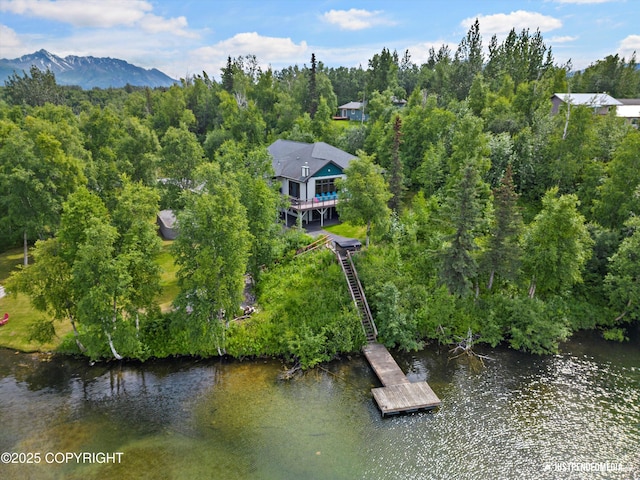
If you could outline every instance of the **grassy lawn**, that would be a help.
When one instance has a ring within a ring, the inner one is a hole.
[[[0,328],[0,346],[17,350],[29,352],[40,351],[50,351],[55,350],[61,340],[71,329],[70,325],[60,323],[56,323],[56,336],[51,343],[41,344],[29,340],[29,332],[31,324],[38,319],[45,318],[44,314],[36,311],[31,307],[28,297],[19,293],[17,296],[8,295],[0,299],[0,316],[9,313],[10,317],[9,322]],[[22,248],[10,250],[0,254],[0,284],[4,284],[12,271],[23,262],[23,252]]]
[[[359,122],[353,122],[346,120],[332,120],[332,125],[337,128],[343,130],[345,130],[349,128],[354,127],[354,125],[359,125]]]
[[[6,278],[8,278],[10,274],[18,265],[22,264],[23,260],[23,252],[22,248],[15,248],[17,249],[12,249],[1,254],[0,255],[0,284],[2,284]]]
[[[179,292],[176,275],[178,268],[174,263],[174,259],[169,250],[172,241],[164,240],[161,251],[156,260],[161,268],[161,272],[160,285],[162,290],[158,298],[158,302],[163,312],[169,310],[172,302]]]
[[[366,237],[366,226],[355,226],[348,223],[343,221],[343,223],[335,225],[325,227],[323,228],[333,234],[349,238],[355,238],[363,242],[365,241]]]
[[[0,318],[7,312],[10,316],[9,322],[0,328],[0,347],[4,347],[27,352],[55,350],[65,336],[72,331],[69,322],[55,322],[56,336],[51,343],[41,344],[29,340],[30,326],[34,321],[45,318],[45,314],[33,309],[27,296],[19,294],[15,295],[8,295],[0,299]],[[163,311],[168,310],[179,289],[177,283],[176,274],[177,268],[169,251],[170,241],[164,241],[161,252],[156,259],[161,268],[161,275],[160,284],[163,289],[157,300]],[[0,285],[4,285],[11,272],[18,266],[22,264],[23,258],[23,250],[19,248],[0,253]]]

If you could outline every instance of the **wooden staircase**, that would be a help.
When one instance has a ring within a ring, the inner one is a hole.
[[[367,302],[365,294],[359,279],[349,251],[345,253],[341,253],[335,252],[341,266],[347,282],[351,296],[360,315],[361,321],[368,344],[376,343],[377,339],[377,329]]]

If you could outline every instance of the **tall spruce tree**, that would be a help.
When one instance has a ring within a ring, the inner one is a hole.
[[[482,72],[483,62],[484,62],[482,50],[482,38],[480,32],[479,20],[477,18],[460,43],[454,57],[453,66],[453,72],[451,80],[456,95],[459,100],[466,98],[468,94],[475,76]]]
[[[489,277],[487,289],[491,291],[496,274],[506,280],[515,280],[518,272],[520,261],[520,249],[518,241],[523,226],[521,216],[517,205],[518,195],[515,191],[513,180],[511,164],[507,164],[507,168],[498,188],[494,189],[494,221],[491,231],[486,255],[484,260],[489,272]]]
[[[469,158],[460,169],[458,182],[453,185],[447,202],[444,209],[445,213],[454,231],[447,238],[448,244],[443,253],[442,262],[442,280],[451,294],[466,296],[472,292],[473,282],[477,275],[478,265],[473,253],[477,248],[474,238],[476,227],[480,224],[484,210],[482,199],[482,184],[477,165]]]
[[[222,82],[222,86],[227,92],[231,93],[233,92],[234,80],[233,70],[234,68],[231,56],[228,56],[226,67],[222,69],[222,73],[221,78]]]
[[[402,140],[402,134],[401,130],[402,126],[402,121],[400,116],[396,114],[393,126],[393,137],[392,154],[389,181],[389,188],[392,196],[389,202],[389,207],[394,211],[398,212],[400,208],[404,186],[403,166],[400,157],[400,147]]]
[[[311,66],[309,80],[309,113],[311,118],[314,118],[318,109],[319,100],[317,90],[317,64],[316,60],[315,53],[312,53],[311,60]]]

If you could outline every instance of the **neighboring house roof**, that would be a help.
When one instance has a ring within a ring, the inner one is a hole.
[[[628,99],[616,99],[624,105],[640,105],[640,98],[632,98]]]
[[[158,217],[163,223],[167,228],[173,228],[175,224],[176,220],[175,214],[174,214],[173,210],[161,210],[157,215]]]
[[[159,225],[162,235],[165,239],[172,240],[177,237],[176,222],[176,218],[172,210],[163,210],[157,213],[157,222]]]
[[[364,109],[362,108],[366,105],[366,101],[365,103],[361,102],[353,101],[338,107],[340,109],[350,109],[357,110]]]
[[[319,142],[311,144],[286,140],[278,140],[268,147],[268,151],[272,156],[272,164],[276,177],[284,177],[300,181],[305,181],[310,177],[312,177],[321,170],[329,163],[333,163],[343,170],[349,165],[350,161],[356,158],[356,157],[344,151],[323,142]],[[302,176],[302,166],[309,166],[309,174],[306,176]]]
[[[596,107],[618,106],[622,104],[619,101],[607,94],[603,93],[555,93],[552,98],[556,97],[562,101],[574,105],[580,105],[592,107]]]

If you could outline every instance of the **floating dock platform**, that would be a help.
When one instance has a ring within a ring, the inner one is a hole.
[[[371,343],[366,345],[363,349],[364,354],[383,386],[372,390],[373,396],[383,416],[392,414],[412,412],[422,410],[429,410],[441,406],[441,402],[426,381],[412,383],[401,370],[385,346],[379,343]]]

